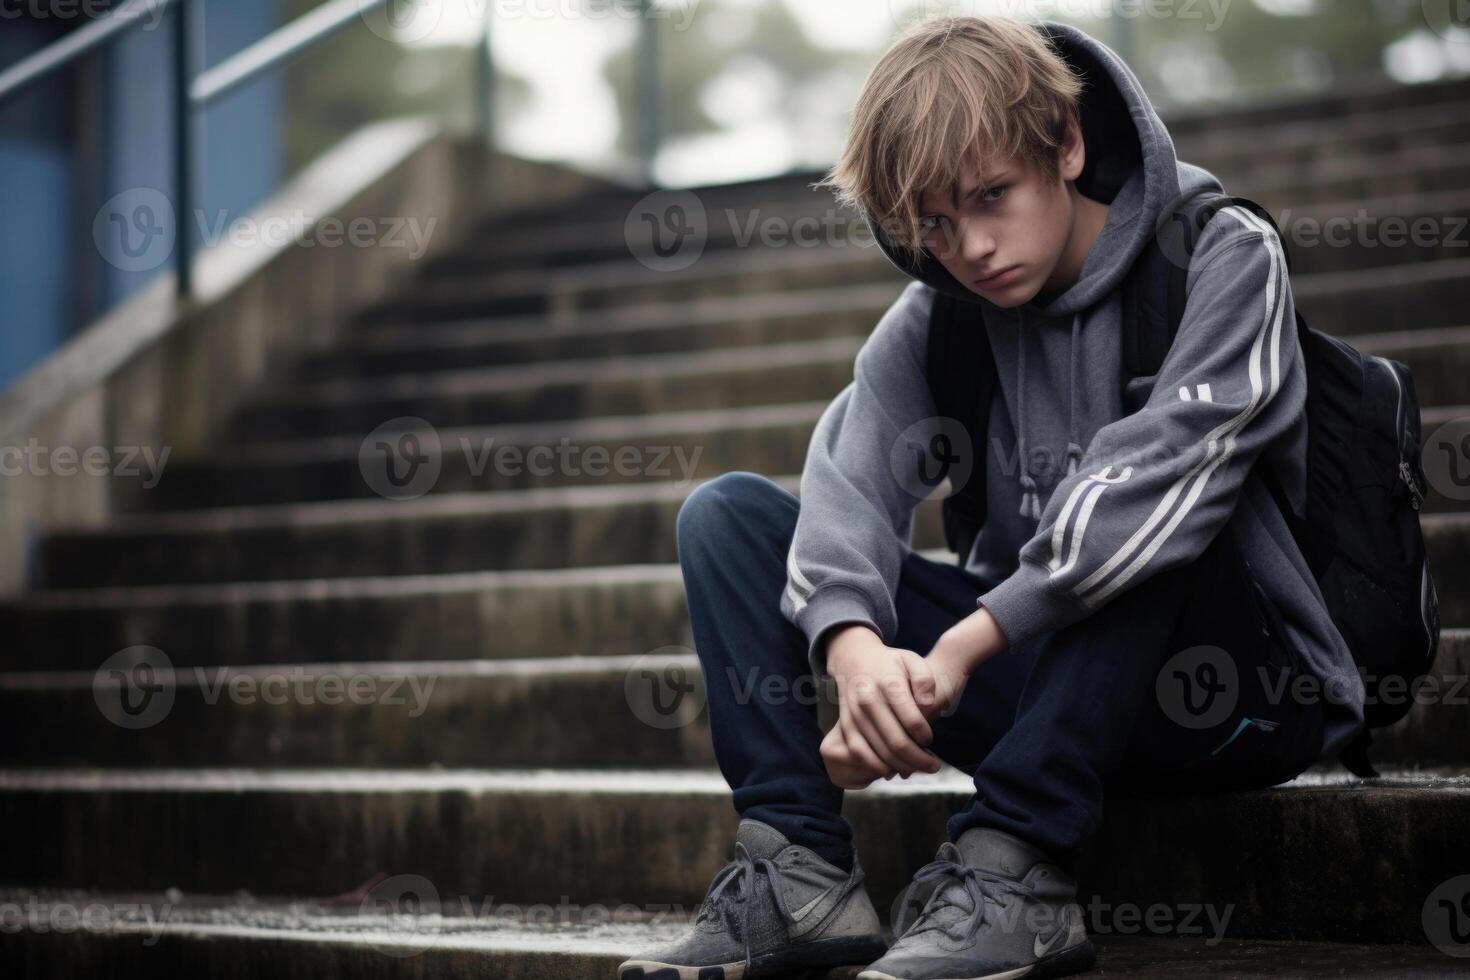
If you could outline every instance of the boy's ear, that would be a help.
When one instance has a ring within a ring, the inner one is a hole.
[[[1082,136],[1079,123],[1074,115],[1069,115],[1067,125],[1067,135],[1062,145],[1058,150],[1059,177],[1064,181],[1074,181],[1081,173],[1086,162],[1085,151],[1085,142]]]

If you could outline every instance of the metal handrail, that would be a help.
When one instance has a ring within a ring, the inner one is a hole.
[[[182,0],[129,0],[123,6],[25,58],[0,74],[0,103],[50,74],[71,64],[95,49],[105,45],[120,35],[138,27],[144,14],[162,10]]]
[[[204,107],[245,82],[313,47],[361,16],[387,4],[390,0],[331,0],[312,10],[197,77],[190,88],[191,102],[197,107]]]
[[[357,18],[386,5],[390,0],[329,0],[207,71],[199,72],[199,39],[194,27],[198,0],[127,0],[121,7],[0,72],[0,102],[139,26],[143,15],[177,6],[172,29],[175,150],[174,184],[176,271],[176,291],[182,299],[192,296],[193,244],[189,234],[187,216],[193,212],[196,131],[195,114],[230,91],[319,44]],[[490,84],[493,73],[486,43],[478,69],[478,123],[487,136],[490,117]]]

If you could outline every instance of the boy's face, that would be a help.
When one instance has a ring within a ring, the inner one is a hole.
[[[926,248],[957,281],[995,305],[1008,308],[1024,304],[1041,293],[1058,295],[1079,278],[1086,246],[1077,257],[1079,214],[1085,206],[1104,207],[1081,198],[1069,181],[1075,180],[1083,165],[1083,143],[1075,122],[1070,123],[1068,139],[1059,152],[1058,178],[1049,182],[1033,167],[1013,158],[974,164],[960,184],[957,203],[950,201],[947,193],[930,190],[920,199],[920,217]]]

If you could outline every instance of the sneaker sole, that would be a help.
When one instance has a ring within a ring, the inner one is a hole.
[[[634,959],[619,965],[619,980],[744,980],[779,972],[806,969],[828,969],[841,966],[866,965],[881,957],[887,950],[887,943],[882,936],[867,937],[848,937],[799,943],[753,957],[748,971],[743,960],[724,964],[696,965],[681,965]]]
[[[1015,980],[1020,977],[1035,980],[1066,976],[1086,971],[1092,968],[1096,959],[1095,948],[1089,940],[1029,965],[994,973],[964,977],[942,978],[942,980]],[[908,980],[879,971],[866,970],[858,974],[857,980]]]

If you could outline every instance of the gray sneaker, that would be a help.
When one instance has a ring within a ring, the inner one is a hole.
[[[1095,961],[1095,950],[1085,930],[1082,907],[1076,902],[1076,882],[1030,843],[999,830],[980,826],[964,832],[956,842],[943,842],[934,861],[919,870],[904,897],[893,933],[898,937],[885,955],[859,974],[859,980],[1001,980],[1066,976],[1089,969]],[[917,916],[910,921],[904,913],[911,908],[910,894],[928,889],[930,893]]]
[[[734,859],[715,876],[688,933],[681,939],[640,953],[619,965],[619,980],[735,980],[786,971],[868,964],[883,954],[887,946],[879,918],[862,884],[864,874],[855,857],[852,873],[841,870],[806,847],[792,843],[776,829],[760,820],[741,819],[734,844]]]

